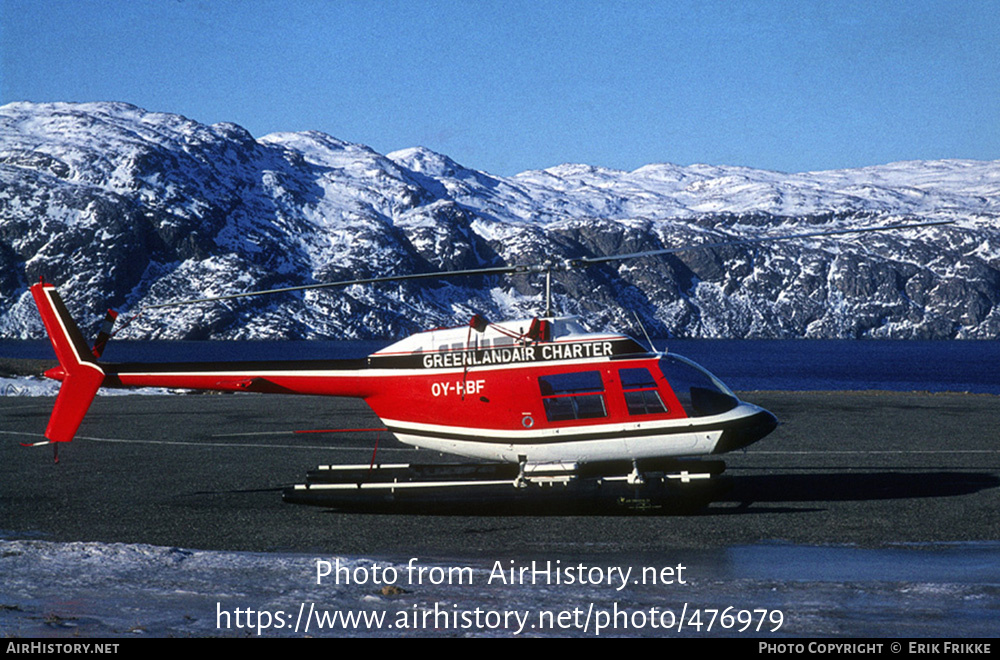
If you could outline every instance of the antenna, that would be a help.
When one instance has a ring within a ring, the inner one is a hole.
[[[632,309],[632,312],[639,326],[649,345],[651,351],[655,353],[657,352],[649,335],[645,327],[636,311]]]

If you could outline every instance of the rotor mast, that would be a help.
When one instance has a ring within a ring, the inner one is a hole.
[[[553,315],[551,303],[551,269],[546,269],[545,274],[545,301],[546,299],[545,314],[545,318],[551,318]]]

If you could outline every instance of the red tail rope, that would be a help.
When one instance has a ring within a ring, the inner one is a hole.
[[[368,476],[370,476],[373,470],[381,434],[380,432],[376,437],[376,439],[370,463]]]
[[[118,329],[110,333],[109,339],[114,337],[120,332],[128,327],[134,320],[138,318],[142,315],[144,310],[140,310],[140,311],[131,317],[126,320]]]

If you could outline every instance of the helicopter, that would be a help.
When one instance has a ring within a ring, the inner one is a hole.
[[[725,463],[711,458],[752,445],[779,426],[773,413],[741,399],[709,371],[681,355],[656,350],[620,333],[587,331],[577,318],[552,314],[551,274],[598,263],[734,245],[924,227],[950,223],[940,221],[758,237],[529,266],[520,265],[331,282],[163,303],[147,310],[303,290],[414,279],[490,274],[539,273],[545,276],[545,313],[539,317],[493,323],[475,314],[467,325],[416,333],[360,359],[236,362],[112,363],[99,360],[117,316],[111,311],[93,347],[87,343],[53,284],[40,281],[30,287],[59,364],[44,375],[62,382],[43,440],[26,446],[52,445],[58,462],[58,444],[72,441],[100,387],[158,387],[271,394],[299,394],[361,398],[401,443],[477,461],[444,465],[376,464],[374,454],[370,465],[324,466],[308,474],[307,482],[284,490],[285,501],[347,507],[448,500],[442,491],[493,491],[530,499],[554,492],[574,500],[581,490],[611,492],[616,503],[648,503],[650,489],[662,495],[669,485],[709,480],[724,471]]]

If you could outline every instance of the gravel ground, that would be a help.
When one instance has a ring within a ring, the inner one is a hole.
[[[800,544],[878,547],[899,543],[1000,540],[1000,397],[982,395],[866,392],[752,392],[740,396],[773,411],[783,423],[773,434],[745,451],[724,456],[728,467],[714,502],[688,515],[498,516],[487,510],[471,515],[411,515],[340,513],[282,502],[281,488],[302,481],[306,471],[320,464],[370,461],[376,433],[299,433],[295,430],[378,427],[379,421],[362,402],[327,398],[265,396],[249,394],[98,397],[73,443],[60,447],[60,463],[54,464],[50,447],[22,448],[18,443],[36,441],[45,428],[52,398],[0,396],[0,537],[53,540],[143,543],[199,549],[314,552],[395,556],[428,551],[439,557],[556,551],[566,554],[655,553],[682,548],[711,548],[776,541]],[[381,461],[453,460],[433,453],[410,450],[383,434],[378,443]]]

